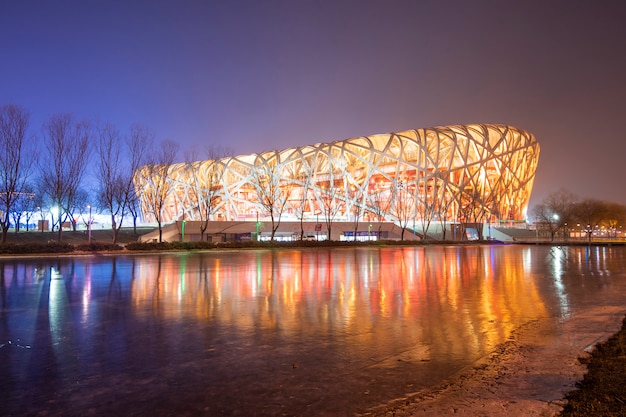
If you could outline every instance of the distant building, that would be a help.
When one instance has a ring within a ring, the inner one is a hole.
[[[430,224],[487,223],[506,221],[523,221],[531,193],[540,150],[539,145],[531,133],[511,126],[492,124],[473,124],[410,130],[396,133],[380,134],[262,153],[171,165],[165,174],[167,196],[162,212],[163,223],[179,220],[216,220],[235,221],[280,218],[284,221],[338,222],[379,221],[393,222],[402,227],[425,230]],[[135,185],[141,200],[144,221],[154,221],[150,203],[159,179],[149,167],[143,167],[135,174]]]

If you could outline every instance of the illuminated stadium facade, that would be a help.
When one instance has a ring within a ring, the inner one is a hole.
[[[409,130],[396,133],[380,134],[262,153],[189,163],[174,164],[159,172],[144,166],[136,173],[135,184],[140,196],[144,221],[155,221],[153,200],[160,192],[165,198],[158,208],[163,224],[179,220],[243,221],[248,220],[362,222],[385,221],[394,223],[403,228],[426,230],[432,224],[489,223],[505,221],[523,221],[530,197],[539,155],[539,145],[531,133],[511,126],[492,124],[472,124]]]

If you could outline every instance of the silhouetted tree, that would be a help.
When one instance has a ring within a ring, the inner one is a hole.
[[[204,235],[208,227],[211,218],[219,202],[219,193],[222,186],[222,181],[225,171],[222,159],[233,152],[229,148],[214,145],[210,145],[206,151],[207,161],[200,161],[194,160],[195,154],[191,153],[186,155],[188,176],[191,179],[192,191],[190,206],[196,206],[198,218],[201,223],[200,228],[201,240],[204,240]]]
[[[591,241],[594,230],[608,217],[608,204],[602,201],[590,198],[586,198],[577,203],[573,207],[572,213],[574,219],[584,226],[586,225],[585,229],[588,241]]]
[[[564,229],[567,224],[571,224],[574,220],[574,210],[577,198],[574,194],[566,190],[562,189],[558,191],[551,193],[538,205],[533,208],[532,213],[537,222],[537,227],[542,226],[550,233],[551,240],[553,240],[558,232]]]
[[[605,218],[603,222],[606,227],[610,237],[616,237],[619,228],[626,223],[626,206],[620,204],[608,202],[606,205],[606,214]]]
[[[29,230],[31,220],[37,210],[36,196],[35,191],[32,185],[27,182],[23,187],[23,188],[13,210],[12,215],[13,222],[15,226],[15,233],[18,233],[20,229],[21,218],[24,217],[27,231]]]
[[[40,179],[44,189],[48,195],[51,203],[58,208],[58,218],[52,220],[58,223],[58,241],[62,240],[63,221],[70,218],[69,210],[73,206],[76,195],[84,177],[90,158],[92,134],[90,125],[84,121],[76,121],[72,115],[67,113],[52,115],[44,125],[44,134],[45,156],[41,158],[39,166],[40,172]]]
[[[410,219],[415,219],[416,215],[416,202],[415,193],[408,189],[408,185],[406,182],[394,180],[395,196],[396,196],[393,208],[394,213],[399,222],[401,229],[401,240],[404,240],[404,235],[409,223]]]
[[[119,231],[127,214],[132,213],[132,200],[136,199],[136,193],[133,182],[134,173],[143,163],[149,147],[153,140],[153,132],[143,126],[136,124],[131,127],[130,135],[124,141],[118,129],[110,123],[106,123],[99,128],[97,148],[98,161],[97,168],[100,180],[99,194],[98,198],[99,204],[111,217],[111,228],[113,232],[113,243],[117,242]]]
[[[259,203],[264,211],[269,215],[272,223],[271,240],[274,240],[276,232],[280,225],[283,214],[292,189],[292,184],[286,183],[282,177],[282,164],[280,158],[280,153],[278,151],[258,156],[252,174],[252,181],[253,185],[257,191]]]
[[[26,191],[25,186],[30,174],[34,159],[33,145],[35,140],[26,136],[29,122],[29,113],[24,109],[16,105],[10,104],[0,106],[0,210],[1,214],[0,223],[2,231],[2,242],[6,242],[7,235],[10,224],[10,213],[14,211],[16,205]]]
[[[159,242],[162,242],[162,225],[165,206],[168,197],[172,189],[170,170],[173,164],[179,149],[179,145],[172,141],[166,140],[161,142],[160,147],[149,155],[147,159],[148,163],[139,169],[136,174],[141,177],[139,181],[143,186],[142,192],[145,210],[152,215],[157,223],[159,232]]]

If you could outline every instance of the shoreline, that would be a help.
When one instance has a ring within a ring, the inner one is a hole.
[[[568,318],[556,318],[530,321],[513,332],[508,341],[499,345],[488,355],[453,376],[438,386],[420,391],[409,397],[396,400],[358,415],[372,417],[403,417],[426,416],[435,417],[455,415],[501,417],[554,417],[559,415],[567,403],[566,395],[576,389],[576,384],[581,381],[588,369],[578,359],[589,355],[597,344],[607,340],[620,330],[626,311],[622,306],[597,307]]]
[[[446,416],[452,414],[472,416],[506,417],[529,416],[554,417],[560,415],[567,402],[566,396],[576,389],[576,384],[582,381],[588,368],[578,359],[588,357],[598,343],[604,342],[619,332],[626,310],[624,306],[604,306],[594,308],[563,318],[549,318],[527,322],[513,332],[507,341],[495,347],[490,353],[438,385],[380,405],[357,415],[376,417]],[[210,249],[129,250],[105,251],[78,251],[62,253],[0,254],[0,259],[30,258],[37,257],[53,259],[74,257],[127,256],[174,253],[203,253],[244,250],[263,250],[345,248],[360,246],[357,242],[345,242],[335,245],[329,242],[325,245],[258,245],[237,247],[218,247]],[[470,242],[443,242],[398,242],[391,244],[378,241],[377,247],[457,245],[502,245],[502,242],[492,241]],[[513,244],[533,245],[537,243],[514,242]],[[556,243],[552,246],[573,246]]]

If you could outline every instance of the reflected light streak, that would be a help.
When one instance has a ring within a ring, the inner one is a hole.
[[[49,326],[52,343],[56,353],[60,354],[61,345],[60,345],[63,340],[63,325],[65,321],[65,309],[67,305],[67,296],[63,279],[60,271],[51,266],[50,271],[49,313]]]
[[[563,316],[566,317],[570,314],[569,302],[562,279],[563,272],[563,267],[565,260],[565,249],[560,247],[552,247],[550,252],[553,258],[552,265],[552,275],[557,293],[560,302],[560,306]]]
[[[271,252],[263,251],[232,255],[206,256],[203,264],[206,290],[179,292],[181,279],[189,279],[188,273],[180,274],[181,267],[164,266],[159,286],[150,270],[144,268],[135,280],[134,305],[141,305],[156,296],[164,315],[214,317],[243,329],[274,328],[279,324],[284,337],[349,325],[351,334],[362,334],[374,343],[389,343],[387,330],[371,325],[389,320],[406,320],[410,325],[401,330],[398,323],[390,324],[394,332],[412,332],[413,337],[437,340],[450,357],[458,357],[490,347],[505,340],[520,320],[527,320],[547,314],[543,299],[535,284],[526,279],[523,263],[511,258],[506,248],[453,247],[367,249],[304,252],[295,254],[289,250]],[[185,270],[199,270],[198,258],[190,256],[185,262]],[[410,264],[420,268],[408,268]]]
[[[82,293],[82,311],[81,322],[86,325],[89,321],[89,309],[91,294],[92,287],[91,280],[91,276],[87,274],[85,286]]]

